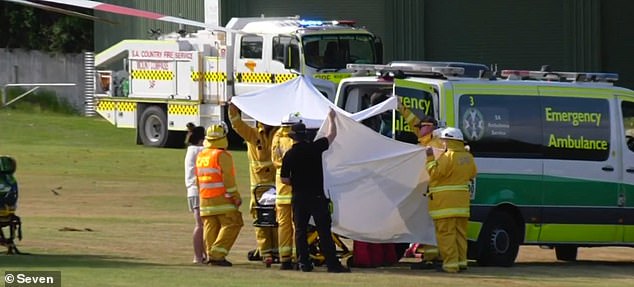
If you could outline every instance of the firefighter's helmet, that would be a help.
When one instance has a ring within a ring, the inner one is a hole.
[[[226,136],[228,132],[228,126],[222,120],[221,122],[210,125],[207,129],[205,139],[210,140],[215,140],[220,139],[226,137]]]
[[[299,112],[292,112],[294,113],[290,113],[282,118],[282,125],[288,126],[292,126],[294,124],[302,122],[302,120],[301,116]]]
[[[464,141],[464,138],[462,133],[459,129],[452,127],[447,127],[441,131],[440,136],[441,139],[453,140]]]
[[[208,127],[206,133],[205,140],[202,145],[207,148],[213,148],[226,149],[228,146],[227,136],[228,130],[228,126],[223,121],[213,124]]]

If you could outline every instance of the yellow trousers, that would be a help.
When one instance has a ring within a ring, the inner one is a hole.
[[[243,225],[242,214],[238,211],[233,211],[228,213],[206,216],[202,216],[204,230],[203,234],[206,250],[210,260],[224,260],[235,242]]]
[[[294,251],[295,246],[294,241],[294,227],[292,217],[292,208],[291,204],[276,204],[276,214],[278,225],[278,247],[280,259],[281,262],[290,262],[292,258]]]
[[[466,234],[468,222],[468,217],[452,217],[446,218],[434,219],[438,247],[443,260],[443,270],[450,273],[458,272],[461,267],[466,269],[467,265],[467,239]]]
[[[436,246],[424,244],[422,248],[423,250],[423,261],[431,261],[440,260],[441,258],[438,247]]]
[[[277,228],[273,227],[255,227],[255,229],[257,244],[258,249],[263,260],[264,259],[271,258],[273,254],[277,249],[278,243],[278,232]]]

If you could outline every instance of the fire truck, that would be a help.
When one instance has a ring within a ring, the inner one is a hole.
[[[206,29],[191,33],[173,33],[154,40],[124,40],[95,55],[96,79],[95,92],[96,112],[118,128],[136,128],[137,144],[157,147],[182,145],[187,129],[187,123],[206,126],[213,122],[226,119],[226,103],[234,96],[257,91],[294,78],[301,74],[310,76],[312,82],[325,96],[334,101],[338,82],[352,75],[346,64],[374,64],[382,62],[382,44],[379,38],[364,28],[356,27],[353,21],[325,21],[305,20],[297,17],[284,17],[232,18],[224,29]],[[122,63],[124,68],[120,70],[107,68]],[[276,107],[261,107],[270,110]]]

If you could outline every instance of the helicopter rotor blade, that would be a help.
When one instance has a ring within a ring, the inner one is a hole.
[[[78,12],[50,6],[32,2],[23,0],[3,0],[5,1],[32,7],[44,10],[77,17],[94,21],[98,21],[107,23],[111,24],[115,24],[117,23],[111,20],[90,15]]]
[[[187,25],[214,30],[228,31],[230,30],[222,27],[214,26],[202,22],[176,17],[163,15],[158,13],[132,8],[111,4],[94,1],[84,0],[39,0],[41,1],[86,8],[104,12],[143,18],[156,20],[160,21]]]

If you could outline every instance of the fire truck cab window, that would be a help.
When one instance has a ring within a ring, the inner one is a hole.
[[[258,59],[262,59],[263,39],[262,37],[254,35],[246,35],[242,37],[241,42],[240,58]]]

